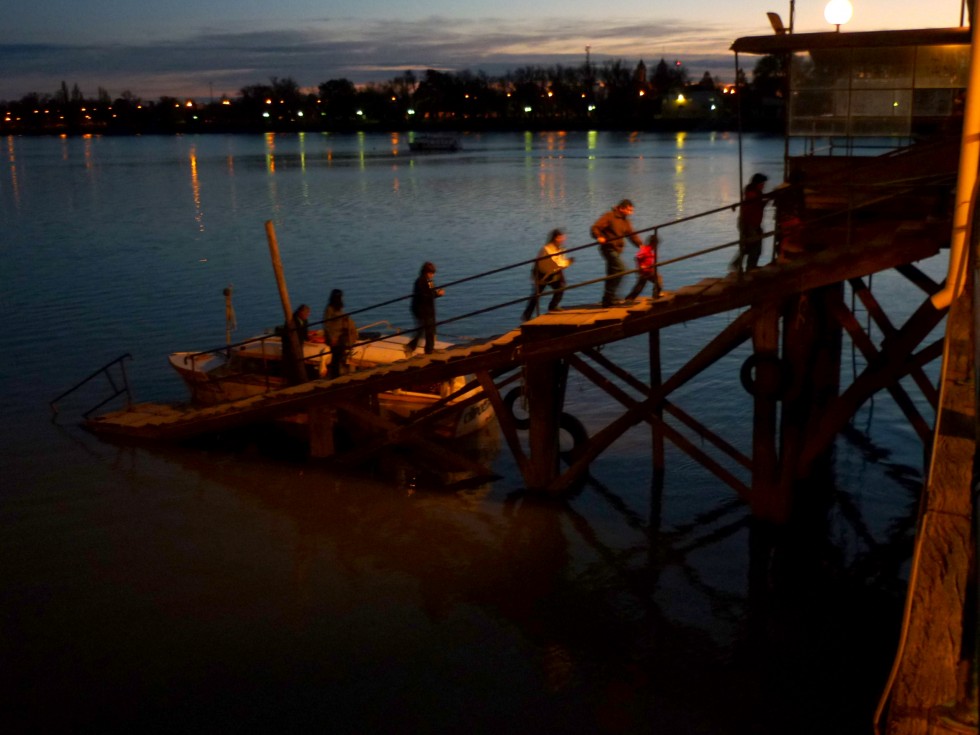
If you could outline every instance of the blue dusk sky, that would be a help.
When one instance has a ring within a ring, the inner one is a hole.
[[[642,59],[650,66],[662,59],[683,61],[692,80],[709,70],[723,82],[733,79],[733,56],[728,48],[736,37],[771,33],[765,11],[776,11],[789,23],[789,0],[681,0],[674,2],[619,0],[609,5],[593,0],[500,0],[482,4],[433,0],[419,4],[384,0],[160,0],[28,0],[6,3],[0,28],[0,100],[15,100],[30,92],[53,94],[63,80],[93,97],[100,86],[116,97],[126,89],[141,98],[236,95],[244,85],[268,83],[271,77],[292,78],[303,88],[313,88],[327,79],[346,78],[356,83],[387,80],[407,70],[482,71],[494,76],[524,65],[581,65],[588,45],[594,63],[618,58],[631,65]],[[960,20],[962,0],[851,0],[855,14],[843,31],[957,26]],[[795,24],[798,32],[829,30],[823,15],[826,0],[797,0]]]

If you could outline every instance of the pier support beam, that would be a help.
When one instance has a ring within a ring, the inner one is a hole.
[[[558,477],[560,412],[564,401],[564,391],[568,367],[562,360],[539,360],[527,362],[525,376],[525,392],[528,401],[529,423],[529,458],[527,475],[525,479],[529,489],[539,490],[547,487]]]
[[[783,362],[786,382],[781,414],[779,483],[782,491],[792,498],[795,482],[807,473],[809,469],[802,467],[800,459],[823,408],[832,404],[839,394],[842,338],[842,331],[839,322],[829,316],[843,306],[843,291],[841,283],[803,293],[789,300],[783,313]]]
[[[754,403],[751,504],[753,515],[757,518],[777,523],[783,523],[788,519],[789,506],[788,499],[780,490],[777,480],[777,463],[778,459],[776,443],[777,415],[777,399],[779,394],[780,370],[778,361],[779,341],[779,311],[775,304],[762,308],[753,326],[752,340],[756,362],[754,382]]]
[[[310,456],[314,458],[325,458],[333,456],[335,452],[334,433],[336,422],[336,410],[331,406],[311,406],[308,412],[308,426],[310,445]]]

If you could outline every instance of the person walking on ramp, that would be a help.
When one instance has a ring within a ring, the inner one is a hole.
[[[638,270],[638,278],[636,284],[627,296],[626,301],[632,302],[639,296],[648,281],[653,285],[653,299],[658,298],[662,293],[663,282],[657,268],[657,250],[659,243],[658,235],[654,232],[639,249],[635,257]]]
[[[432,262],[425,262],[421,267],[419,275],[414,284],[410,307],[417,324],[415,334],[411,340],[405,347],[406,356],[411,356],[415,351],[423,334],[425,339],[424,346],[424,354],[430,354],[434,351],[436,318],[435,299],[444,295],[444,290],[435,286],[432,280],[437,269]]]
[[[550,233],[548,241],[539,251],[531,275],[534,286],[534,292],[529,299],[522,315],[522,322],[530,319],[538,303],[539,299],[548,286],[554,290],[547,310],[552,311],[557,310],[562,299],[566,283],[563,273],[564,269],[568,267],[574,262],[574,258],[566,257],[562,246],[566,238],[562,230],[556,228]]]
[[[763,187],[768,177],[761,173],[755,173],[745,188],[738,219],[739,237],[738,251],[729,268],[740,276],[746,271],[756,269],[761,254],[763,235],[762,225],[764,209],[767,202],[763,197]]]
[[[642,246],[642,241],[635,233],[629,218],[634,212],[633,203],[628,199],[623,199],[620,203],[599,218],[591,227],[591,235],[599,244],[606,267],[606,277],[602,302],[603,307],[610,307],[616,302],[618,288],[626,270],[621,257],[625,244],[623,239],[628,238],[637,247]]]

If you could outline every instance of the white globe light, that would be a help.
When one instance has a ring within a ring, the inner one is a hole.
[[[853,9],[849,0],[832,0],[825,6],[824,15],[827,22],[838,26],[847,23],[851,18],[853,13]]]

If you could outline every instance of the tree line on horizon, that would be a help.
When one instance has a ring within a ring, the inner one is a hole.
[[[272,77],[269,83],[244,86],[237,96],[202,101],[164,96],[148,102],[126,90],[116,97],[100,86],[94,98],[84,95],[78,86],[64,83],[52,94],[30,93],[15,101],[0,102],[0,133],[87,133],[299,131],[337,131],[363,129],[468,129],[569,127],[628,128],[729,127],[734,123],[739,102],[743,123],[750,127],[772,127],[781,122],[781,95],[785,73],[778,57],[763,57],[756,63],[751,84],[741,71],[734,85],[718,85],[707,71],[693,83],[682,64],[661,59],[650,74],[642,61],[633,67],[620,60],[569,67],[524,66],[495,77],[479,72],[406,71],[387,81],[357,85],[344,77],[319,83],[315,92],[303,90],[293,78]]]

